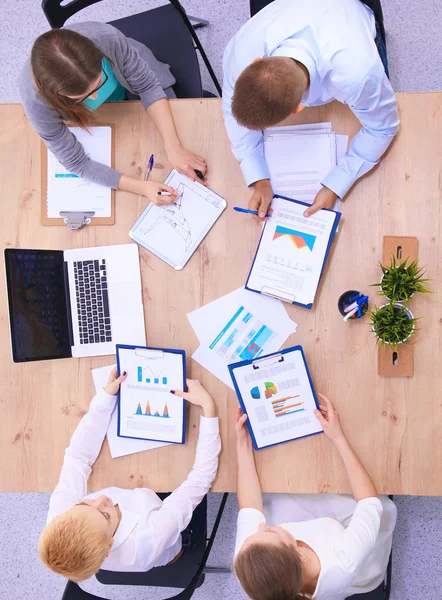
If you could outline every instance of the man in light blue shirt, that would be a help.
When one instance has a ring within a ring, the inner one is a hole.
[[[260,220],[264,217],[273,195],[264,154],[262,129],[275,125],[293,113],[297,113],[306,106],[317,106],[336,100],[348,105],[363,126],[354,137],[346,154],[325,178],[312,206],[306,212],[306,217],[322,208],[332,208],[337,197],[343,198],[355,181],[376,165],[396,134],[399,125],[396,98],[385,72],[375,41],[376,27],[374,14],[359,0],[275,0],[248,21],[230,41],[224,53],[223,114],[233,153],[239,162],[247,185],[255,187],[249,203],[249,209],[258,211]]]

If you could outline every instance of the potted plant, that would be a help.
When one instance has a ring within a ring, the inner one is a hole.
[[[394,256],[393,256],[389,267],[380,264],[383,275],[381,281],[374,285],[380,287],[379,295],[384,296],[393,303],[402,303],[408,301],[416,292],[427,293],[430,291],[426,284],[430,280],[423,277],[425,272],[423,267],[419,267],[418,262],[414,261],[407,265],[408,258],[401,263],[397,264]]]
[[[390,302],[370,312],[371,325],[377,341],[381,346],[388,345],[395,351],[398,345],[408,340],[411,336],[416,326],[417,320],[408,308],[402,304]]]

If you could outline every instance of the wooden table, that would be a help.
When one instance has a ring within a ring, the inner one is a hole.
[[[312,311],[288,305],[289,315],[300,325],[286,345],[303,344],[317,389],[329,395],[339,410],[344,430],[373,477],[380,493],[442,495],[442,400],[440,379],[442,336],[442,272],[441,199],[442,179],[442,94],[398,94],[402,127],[381,164],[355,186],[344,202],[340,230]],[[184,270],[178,273],[140,247],[147,341],[150,345],[184,348],[190,357],[198,342],[185,314],[244,284],[257,243],[261,227],[247,217],[234,213],[232,205],[246,205],[250,193],[229,147],[218,99],[173,101],[171,105],[182,143],[205,157],[209,166],[208,179],[212,188],[227,200],[229,207]],[[113,363],[114,357],[59,360],[15,365],[11,359],[7,304],[2,262],[0,302],[1,367],[0,491],[51,491],[57,482],[65,447],[94,394],[91,369]],[[123,192],[117,194],[116,226],[89,226],[76,233],[64,227],[43,227],[40,223],[40,169],[39,140],[18,105],[0,106],[2,211],[0,233],[2,246],[59,249],[130,242],[127,232],[145,205],[145,200]],[[415,347],[415,373],[413,378],[380,378],[377,374],[377,349],[367,321],[344,324],[336,308],[340,293],[354,287],[376,295],[369,285],[379,280],[382,239],[385,234],[418,236],[420,264],[427,265],[435,294],[414,298],[411,307],[416,316],[423,316]],[[349,492],[349,485],[340,459],[325,436],[317,436],[255,453],[264,492]],[[112,485],[124,487],[148,486],[158,491],[170,491],[182,481],[192,466],[197,435],[198,409],[191,408],[186,445],[169,447],[112,460],[106,442],[89,481],[92,491]],[[170,170],[159,134],[143,112],[139,102],[100,107],[100,119],[115,124],[117,169],[141,178],[148,154],[155,152],[154,179],[163,180]],[[234,491],[236,471],[234,428],[236,405],[235,393],[190,359],[187,374],[201,380],[216,400],[220,417],[223,449],[214,491]],[[336,103],[304,111],[289,122],[332,121],[335,132],[354,134],[360,126],[347,108]]]

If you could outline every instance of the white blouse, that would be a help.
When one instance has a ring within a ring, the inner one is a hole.
[[[293,535],[295,539],[304,542],[313,549],[319,558],[321,569],[316,588],[312,600],[344,600],[351,595],[365,593],[376,589],[384,578],[391,550],[392,536],[396,521],[396,507],[388,497],[368,498],[356,503],[353,497],[341,495],[315,495],[263,494],[264,514],[255,509],[246,508],[239,511],[235,556],[249,536],[257,532],[261,523],[278,524]]]

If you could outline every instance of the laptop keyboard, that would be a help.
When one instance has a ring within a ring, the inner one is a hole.
[[[95,260],[77,261],[73,263],[74,269],[78,322],[79,326],[80,344],[88,344],[106,342],[112,341],[106,266],[106,261],[103,259]]]

